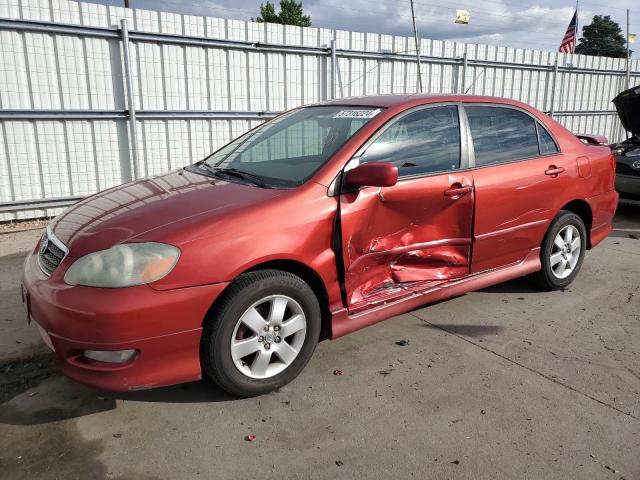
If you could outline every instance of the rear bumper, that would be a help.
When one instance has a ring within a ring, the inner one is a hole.
[[[119,289],[106,289],[66,285],[62,280],[64,273],[62,264],[50,277],[46,277],[37,266],[35,257],[31,254],[25,261],[23,289],[29,315],[49,336],[62,372],[69,377],[93,387],[113,391],[126,391],[180,383],[201,378],[199,351],[202,323],[211,305],[227,284],[225,283],[163,291],[157,291],[146,285]],[[81,353],[85,350],[125,350],[134,349],[139,352],[134,359],[124,364],[97,362],[86,359]]]
[[[614,189],[596,196],[591,197],[587,199],[592,211],[592,227],[590,232],[588,248],[592,248],[601,242],[612,230],[612,222],[618,205],[619,195]]]

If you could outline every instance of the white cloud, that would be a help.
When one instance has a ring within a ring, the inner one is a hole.
[[[573,1],[540,0],[534,3],[524,0],[512,0],[507,2],[502,0],[415,0],[418,31],[421,37],[435,39],[449,39],[474,43],[487,43],[508,46],[556,51],[575,9]],[[302,0],[305,11],[311,15],[314,26],[359,31],[364,31],[412,36],[409,0],[386,0],[375,2],[368,0]],[[267,0],[206,0],[202,2],[192,2],[185,0],[131,0],[136,7],[202,15],[207,15],[248,20],[259,15],[259,4]],[[624,27],[625,8],[635,8],[637,0],[610,0],[602,5],[595,0],[581,0],[580,26],[589,22],[594,14],[610,15]],[[453,22],[456,8],[465,8],[471,12],[470,25],[458,25]],[[632,11],[632,32],[640,34],[640,10]],[[96,0],[105,3],[110,3],[114,0]],[[277,5],[279,0],[271,1]]]

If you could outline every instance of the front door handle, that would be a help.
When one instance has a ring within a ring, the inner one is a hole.
[[[444,193],[444,195],[452,198],[453,199],[457,199],[466,194],[472,192],[472,186],[464,186],[459,183],[455,183],[448,189]]]
[[[551,176],[555,177],[560,174],[564,172],[566,170],[562,167],[557,167],[554,165],[550,165],[546,171],[545,170],[545,174]]]

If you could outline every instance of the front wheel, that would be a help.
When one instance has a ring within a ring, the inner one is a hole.
[[[205,322],[201,348],[201,361],[204,372],[221,387],[232,394],[247,397],[263,394],[278,388],[292,381],[306,365],[311,357],[319,338],[321,323],[320,307],[313,291],[302,279],[288,272],[272,270],[245,273],[231,284],[219,303]]]
[[[566,288],[576,277],[581,267],[586,249],[586,229],[581,217],[572,212],[563,210],[557,215],[546,234],[541,249],[540,257],[542,266],[541,270],[533,276],[540,286],[547,290],[557,290]]]

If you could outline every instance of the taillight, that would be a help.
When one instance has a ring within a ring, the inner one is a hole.
[[[611,154],[610,157],[612,173],[610,177],[610,187],[613,191],[615,188],[616,174],[617,164],[615,155]]]

